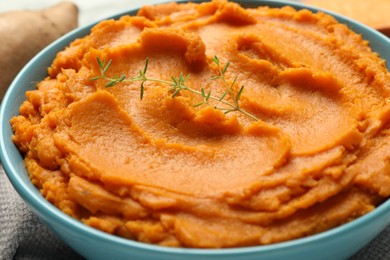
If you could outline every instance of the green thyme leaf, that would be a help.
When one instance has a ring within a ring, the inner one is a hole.
[[[212,61],[218,66],[218,75],[213,76],[210,80],[221,80],[226,90],[220,97],[213,96],[211,89],[206,93],[205,89],[203,88],[199,91],[188,86],[186,82],[190,76],[189,74],[185,76],[182,72],[178,77],[171,76],[171,81],[147,77],[146,75],[150,59],[146,58],[143,70],[138,71],[140,76],[127,79],[125,74],[111,78],[106,76],[106,74],[112,63],[111,58],[106,64],[106,59],[102,60],[98,57],[96,58],[100,69],[101,75],[89,79],[92,80],[105,79],[107,82],[104,87],[111,87],[123,82],[140,82],[140,100],[143,100],[145,89],[144,82],[152,82],[164,84],[170,86],[168,93],[171,93],[171,97],[174,98],[179,95],[183,91],[187,91],[202,97],[203,101],[192,106],[194,107],[198,107],[202,105],[209,105],[216,109],[223,111],[226,114],[233,112],[240,112],[245,115],[254,120],[259,120],[256,116],[240,108],[239,103],[241,97],[244,90],[244,86],[241,87],[235,95],[233,89],[237,81],[238,77],[235,77],[231,84],[229,85],[225,76],[231,62],[227,62],[222,68],[220,61],[216,55],[212,57]],[[212,105],[210,104],[210,99],[220,103],[222,106]],[[234,103],[229,102],[225,98],[229,93]]]

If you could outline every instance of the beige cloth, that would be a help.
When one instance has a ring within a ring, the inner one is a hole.
[[[13,188],[5,174],[0,163],[0,260],[7,260],[15,259],[32,260],[71,259],[73,260],[84,259],[56,237],[49,229],[45,227],[31,211]]]

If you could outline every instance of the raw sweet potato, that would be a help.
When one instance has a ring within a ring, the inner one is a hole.
[[[73,3],[67,2],[63,2],[46,9],[35,11],[13,11],[0,14],[0,37],[1,41],[0,48],[0,69],[1,73],[0,80],[0,102],[6,90],[16,75],[27,62],[38,52],[47,45],[64,34],[76,27],[78,23],[78,9]]]

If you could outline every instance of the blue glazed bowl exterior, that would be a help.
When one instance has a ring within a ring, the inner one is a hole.
[[[271,245],[228,249],[200,249],[170,248],[146,244],[121,238],[107,234],[87,226],[63,213],[43,198],[40,193],[31,183],[23,163],[23,159],[11,139],[13,133],[8,120],[19,113],[18,109],[25,99],[25,92],[35,87],[33,82],[41,81],[47,74],[47,69],[51,64],[57,53],[65,48],[75,39],[87,35],[94,24],[70,32],[46,48],[28,63],[15,79],[3,99],[0,112],[0,157],[5,171],[13,186],[33,211],[46,225],[64,241],[87,259],[170,259],[238,259],[242,260],[251,259],[290,259],[344,259],[354,254],[383,230],[390,222],[390,200],[385,202],[372,212],[349,223],[325,232],[305,238]],[[330,12],[340,22],[345,23],[353,30],[362,35],[364,39],[369,40],[374,51],[390,64],[390,40],[378,32],[360,24]],[[298,9],[306,8],[313,11],[319,11],[298,3],[285,1],[264,1],[245,0],[237,2],[245,6],[252,6],[267,5],[273,7],[281,7],[288,4]],[[115,19],[125,14],[135,14],[137,10],[131,10],[111,17]]]

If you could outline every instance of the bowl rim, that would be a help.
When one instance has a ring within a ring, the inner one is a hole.
[[[9,115],[7,112],[12,105],[13,93],[17,92],[18,84],[29,71],[33,64],[44,58],[50,50],[55,49],[62,43],[66,42],[67,47],[71,41],[89,34],[91,28],[101,21],[109,19],[117,19],[124,15],[133,14],[141,7],[136,7],[118,13],[99,20],[78,28],[64,35],[49,45],[41,51],[25,65],[16,77],[8,89],[1,103],[0,110],[0,159],[5,172],[13,187],[19,194],[29,205],[33,209],[44,212],[47,217],[71,230],[78,232],[82,232],[93,237],[98,240],[108,243],[117,243],[121,245],[162,253],[187,254],[195,254],[200,256],[233,255],[237,255],[245,253],[268,252],[273,252],[280,249],[293,248],[302,245],[320,242],[339,234],[349,232],[353,230],[357,227],[379,219],[383,213],[390,210],[390,199],[385,201],[372,211],[348,223],[343,224],[339,226],[313,235],[288,241],[271,244],[232,248],[213,249],[191,248],[174,248],[145,243],[132,240],[109,234],[91,227],[67,215],[45,199],[42,195],[31,189],[31,183],[27,184],[22,179],[20,174],[25,174],[28,172],[19,173],[19,169],[20,165],[15,165],[9,155],[9,149],[15,149],[15,147],[8,148],[6,144],[10,142],[9,129],[11,128],[8,120],[16,114]],[[237,3],[248,6],[263,6],[280,7],[289,5],[298,10],[303,9],[307,9],[313,12],[321,12],[329,14],[336,18],[340,23],[346,23],[349,28],[356,32],[361,33],[364,39],[373,37],[377,39],[386,46],[390,48],[390,39],[379,32],[365,25],[333,12],[320,8],[315,8],[299,2],[286,0],[238,0]],[[198,3],[206,1],[199,0],[187,1],[179,0],[178,3],[193,2]],[[383,58],[387,63],[388,68],[390,64],[390,59]],[[157,4],[165,3],[170,1],[154,3]]]

